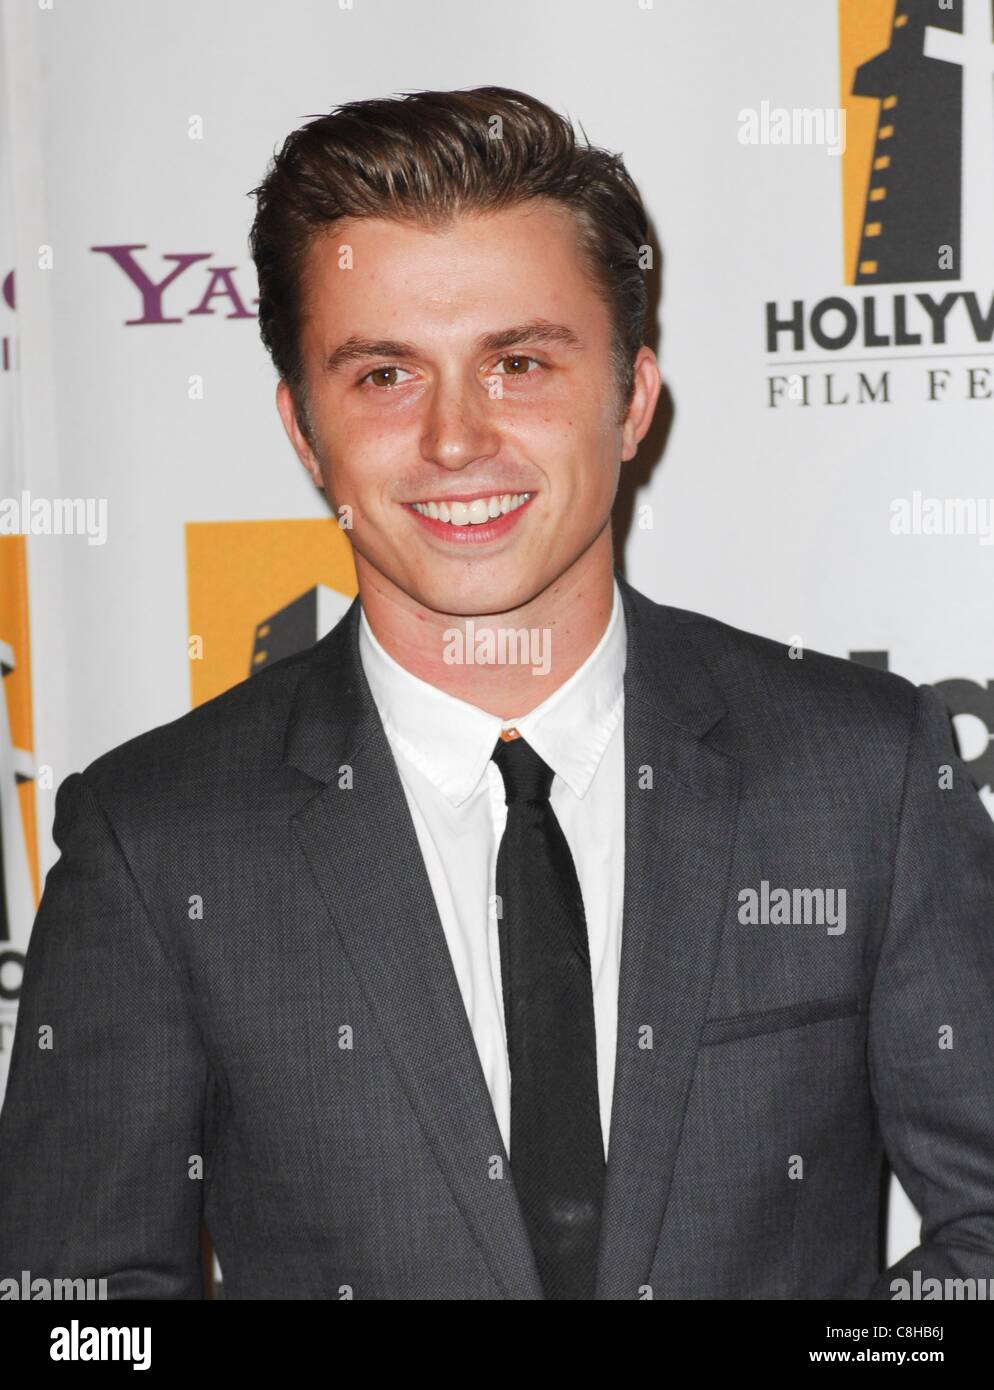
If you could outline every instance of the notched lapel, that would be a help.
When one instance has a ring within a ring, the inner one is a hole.
[[[725,712],[723,701],[688,635],[668,611],[639,594],[618,574],[627,621],[628,657],[625,678],[625,887],[616,1068],[596,1298],[633,1299],[647,1282],[659,1239],[717,956],[735,832],[741,770],[738,762],[703,741]],[[318,647],[296,697],[287,732],[285,759],[324,785],[293,818],[294,828],[330,917],[363,987],[407,1095],[464,1218],[507,1298],[540,1300],[542,1292],[510,1172],[403,788],[358,657],[359,600]],[[491,1181],[486,1164],[493,1154],[504,1159],[504,1179]],[[338,788],[338,769],[352,768],[352,790]],[[642,767],[652,768],[653,789],[639,787]]]
[[[625,880],[616,1067],[596,1298],[635,1299],[648,1280],[658,1243],[715,968],[736,827],[741,771],[739,762],[702,741],[724,712],[723,701],[685,632],[660,609],[623,583],[629,634],[629,656],[625,679]]]

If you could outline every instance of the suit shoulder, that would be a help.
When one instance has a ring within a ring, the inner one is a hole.
[[[895,721],[906,735],[915,711],[918,692],[916,684],[900,675],[817,650],[779,641],[732,625],[717,618],[686,609],[666,607],[666,617],[688,636],[720,687],[741,706],[742,700],[762,701],[768,711],[776,708],[805,709],[843,727],[867,717],[872,721]]]
[[[83,779],[97,794],[136,789],[151,779],[164,781],[186,778],[197,772],[204,776],[267,768],[280,758],[287,715],[301,677],[311,669],[328,638],[259,671],[181,716],[133,737],[94,759],[82,772]]]

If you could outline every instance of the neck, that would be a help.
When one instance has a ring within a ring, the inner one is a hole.
[[[453,696],[503,719],[525,716],[568,680],[590,655],[607,628],[613,605],[613,547],[609,524],[578,560],[544,590],[517,608],[498,614],[451,615],[427,609],[356,555],[356,569],[360,600],[373,634],[390,656],[412,674]],[[529,633],[529,650],[503,662],[492,654],[502,652],[509,629]],[[451,631],[463,634],[466,659],[452,661]]]

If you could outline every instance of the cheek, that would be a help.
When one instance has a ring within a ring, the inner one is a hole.
[[[326,446],[323,452],[325,474],[330,474],[339,490],[356,494],[367,493],[396,477],[398,456],[396,433],[379,423],[375,425],[356,420],[344,421],[340,419],[327,426],[324,436]]]
[[[588,421],[581,440],[577,440],[575,469],[579,476],[579,487],[590,502],[592,509],[599,513],[610,509],[613,504],[619,481],[622,446],[620,429],[607,418]]]
[[[568,414],[556,416],[543,415],[539,429],[548,448],[573,474],[584,477],[589,482],[592,476],[598,479],[609,474],[621,458],[622,444],[621,429],[608,411],[598,404],[595,409],[585,410],[574,407]]]

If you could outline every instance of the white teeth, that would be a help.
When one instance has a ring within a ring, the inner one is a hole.
[[[526,492],[521,494],[506,494],[494,495],[488,498],[478,498],[469,503],[454,500],[450,503],[443,502],[418,502],[411,504],[420,514],[457,526],[483,524],[489,520],[516,509],[529,499],[532,494]]]

